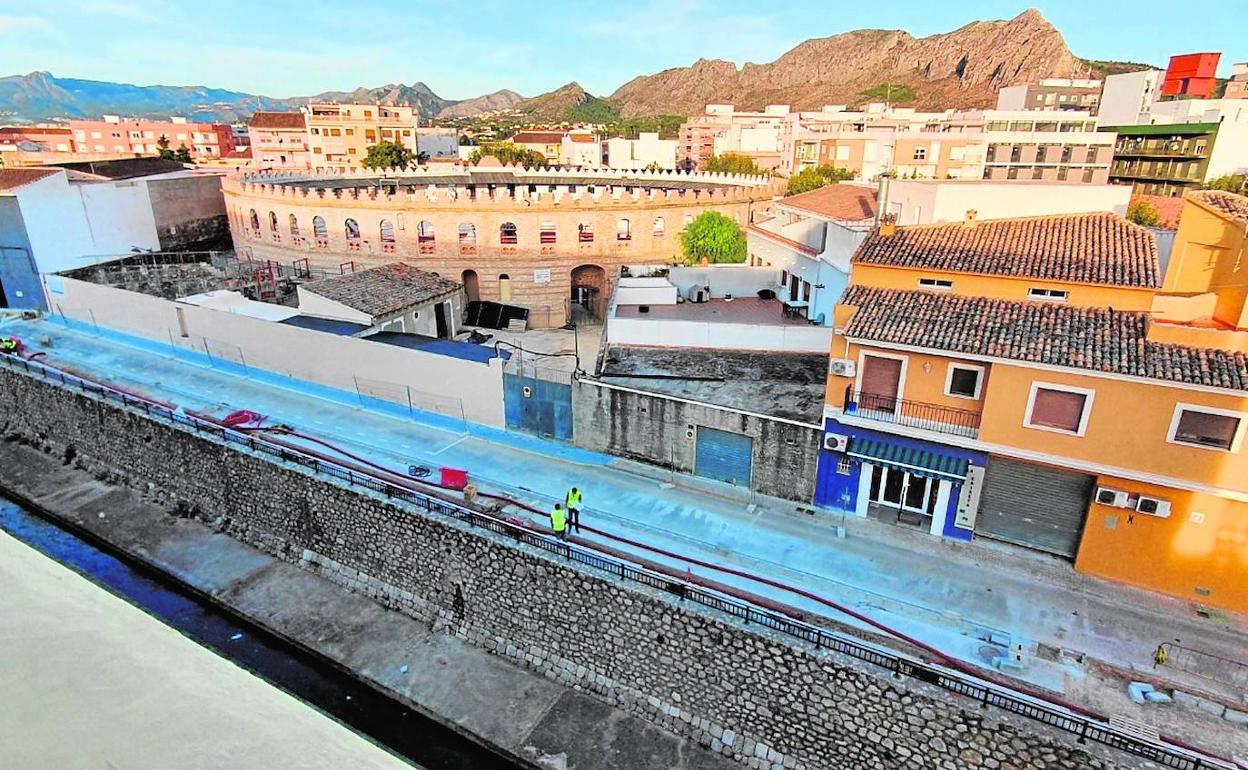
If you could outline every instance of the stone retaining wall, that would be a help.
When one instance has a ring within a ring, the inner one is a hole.
[[[1096,756],[1034,723],[994,712],[918,683],[893,681],[873,669],[677,600],[571,566],[546,554],[451,520],[434,517],[315,476],[299,466],[282,465],[121,408],[8,370],[0,370],[0,389],[7,403],[4,436],[31,440],[96,471],[167,496],[183,510],[246,543],[308,568],[566,685],[592,691],[608,701],[755,768],[844,768],[848,770],[958,768],[1120,768],[1149,766],[1121,756]]]

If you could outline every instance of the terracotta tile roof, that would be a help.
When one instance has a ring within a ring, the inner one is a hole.
[[[1151,231],[1107,212],[1040,217],[980,221],[971,226],[961,222],[899,227],[891,237],[874,231],[854,254],[853,261],[870,264],[1096,284],[1156,288],[1162,286],[1155,239]]]
[[[514,135],[510,141],[517,144],[555,144],[561,142],[566,133],[561,131],[521,131]]]
[[[1133,202],[1140,200],[1151,204],[1157,211],[1160,217],[1159,227],[1170,229],[1177,229],[1181,216],[1184,204],[1183,197],[1151,195],[1132,195],[1131,200]]]
[[[8,169],[0,168],[0,192],[9,192],[27,184],[49,176],[58,173],[61,169],[35,168],[18,168]]]
[[[897,344],[981,356],[1248,391],[1248,354],[1147,341],[1148,313],[1115,311],[1104,308],[1082,308],[1050,303],[1015,301],[918,291],[853,286],[843,296],[840,303],[859,307],[846,330],[846,336],[886,344]]]
[[[875,219],[877,209],[876,192],[873,188],[846,184],[830,184],[818,189],[784,198],[777,203],[781,206],[796,209],[826,218],[845,221],[858,221]]]
[[[365,270],[313,281],[303,284],[302,289],[360,311],[374,318],[386,316],[458,291],[460,284],[400,262],[396,262]]]
[[[1241,223],[1248,224],[1248,197],[1228,192],[1215,190],[1201,190],[1189,193],[1187,197],[1197,201],[1225,216]]]
[[[249,127],[268,129],[302,129],[306,128],[305,115],[301,112],[274,112],[262,111],[254,113],[248,123]]]
[[[596,136],[588,134],[569,134],[568,137],[572,142],[579,143],[594,143],[598,140]]]

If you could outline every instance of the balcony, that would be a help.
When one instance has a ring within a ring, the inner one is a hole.
[[[977,438],[981,417],[980,412],[856,391],[850,386],[845,389],[843,412],[844,416],[969,438]]]

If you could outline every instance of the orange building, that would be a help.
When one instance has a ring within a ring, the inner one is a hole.
[[[1189,200],[1164,285],[1151,232],[1108,214],[1076,215],[900,228],[885,223],[864,242],[854,257],[851,284],[837,308],[825,419],[827,435],[815,502],[954,538],[988,537],[1074,560],[1076,570],[1233,610],[1248,610],[1248,462],[1241,446],[1248,419],[1248,358],[1223,335],[1238,335],[1246,288],[1236,269],[1248,220],[1248,198],[1206,192]]]
[[[1185,96],[1193,98],[1210,98],[1216,88],[1216,71],[1221,54],[1214,51],[1171,56],[1161,90],[1162,96]]]

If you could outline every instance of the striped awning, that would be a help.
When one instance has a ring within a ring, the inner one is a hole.
[[[850,442],[847,454],[867,462],[901,470],[924,477],[961,481],[966,478],[969,461],[939,453],[908,447],[877,439],[854,437]]]

